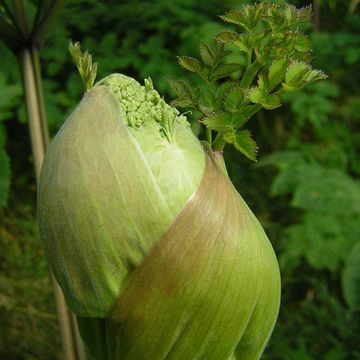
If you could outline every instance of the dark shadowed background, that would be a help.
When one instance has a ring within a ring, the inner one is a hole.
[[[261,112],[250,122],[249,126],[260,148],[257,163],[251,162],[231,148],[227,149],[227,165],[231,179],[263,225],[278,255],[282,273],[282,305],[278,322],[263,358],[280,360],[337,359],[360,359],[360,280],[352,281],[360,271],[360,18],[360,3],[356,0],[315,0],[313,23],[303,27],[313,42],[313,65],[329,74],[328,80],[315,83],[304,90],[288,95],[282,108],[273,111]],[[83,49],[88,49],[99,64],[98,79],[113,72],[121,72],[142,82],[144,77],[152,76],[155,87],[169,100],[173,97],[166,79],[177,78],[197,81],[177,64],[176,55],[197,55],[200,38],[208,42],[216,32],[227,27],[216,18],[228,9],[239,7],[247,1],[186,0],[118,1],[75,0],[68,1],[56,20],[41,55],[46,107],[51,134],[54,135],[83,94],[81,81],[68,51],[68,40],[81,41]],[[11,53],[0,42],[0,359],[56,359],[61,350],[55,308],[46,260],[39,243],[36,219],[36,188],[26,114],[17,62]],[[309,1],[290,1],[297,6],[309,5]]]

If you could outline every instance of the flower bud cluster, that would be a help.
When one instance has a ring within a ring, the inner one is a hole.
[[[179,116],[179,111],[167,104],[164,100],[154,88],[151,78],[145,79],[144,87],[135,80],[122,74],[113,74],[104,79],[100,84],[106,86],[118,97],[122,111],[124,115],[126,124],[132,128],[139,128],[149,121],[155,121],[159,128],[160,133],[164,133],[167,134],[171,129],[174,121],[184,121],[183,116]]]

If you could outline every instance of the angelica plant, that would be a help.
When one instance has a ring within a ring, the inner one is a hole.
[[[244,6],[239,10],[233,10],[220,17],[223,21],[234,25],[239,31],[223,31],[214,36],[215,44],[201,43],[200,48],[200,59],[187,56],[178,56],[180,65],[185,69],[198,75],[204,83],[203,87],[192,88],[185,80],[170,80],[170,85],[178,96],[171,104],[181,109],[198,110],[202,115],[198,120],[206,126],[208,133],[207,140],[215,150],[222,151],[226,143],[234,145],[239,151],[252,160],[256,159],[256,144],[249,131],[244,128],[248,120],[261,109],[272,110],[281,106],[281,97],[286,92],[298,90],[305,86],[318,80],[325,79],[326,75],[321,71],[313,69],[310,64],[311,56],[311,45],[307,36],[298,30],[297,25],[310,21],[311,7],[298,9],[292,5],[257,4]],[[233,63],[234,54],[238,56],[239,62]],[[213,132],[218,133],[213,140]]]
[[[215,359],[258,359],[264,350],[275,324],[280,304],[280,275],[275,253],[262,227],[228,178],[222,154],[225,144],[230,143],[251,159],[255,159],[256,146],[247,130],[242,129],[248,119],[261,108],[272,109],[280,105],[281,93],[299,88],[325,76],[309,67],[309,44],[307,38],[291,28],[311,16],[309,10],[263,5],[245,6],[240,12],[231,11],[222,18],[241,27],[243,34],[227,31],[216,35],[217,45],[201,44],[201,60],[188,57],[178,58],[183,67],[198,74],[205,82],[205,92],[181,80],[174,80],[170,83],[179,96],[170,106],[156,91],[150,77],[142,85],[133,78],[120,74],[111,74],[93,85],[97,68],[88,53],[82,54],[79,44],[71,44],[70,49],[85,86],[86,94],[54,139],[45,158],[41,174],[38,203],[41,236],[49,261],[70,308],[78,316],[80,330],[92,356],[97,359]],[[175,108],[198,109],[203,115],[200,120],[208,129],[206,142],[200,142],[193,133],[186,116]],[[246,63],[229,63],[228,56],[236,50],[245,55]]]

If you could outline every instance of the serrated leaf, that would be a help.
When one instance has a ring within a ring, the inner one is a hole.
[[[203,42],[201,42],[200,45],[200,55],[203,62],[208,65],[211,66],[214,64],[215,60],[216,50],[211,48],[209,45]]]
[[[195,107],[195,103],[189,98],[176,98],[170,102],[171,106],[178,108],[184,108]]]
[[[314,82],[318,80],[326,79],[328,78],[326,74],[323,72],[319,70],[310,70],[303,78],[306,83],[309,83]]]
[[[210,106],[216,108],[217,108],[217,99],[215,95],[211,90],[212,89],[207,89],[207,92],[206,90],[204,98],[205,104],[206,106]]]
[[[201,104],[198,104],[198,107],[201,112],[205,115],[209,115],[214,112],[214,109],[211,107],[205,106]]]
[[[238,110],[244,98],[243,90],[238,86],[236,86],[231,89],[228,92],[224,99],[224,106],[225,110],[232,112]]]
[[[296,24],[303,23],[311,21],[312,11],[312,10],[311,6],[306,6],[308,7],[296,8]]]
[[[326,79],[328,77],[322,71],[316,70],[311,69],[311,66],[305,63],[301,62],[295,62],[290,65],[285,76],[285,83],[283,83],[283,88],[288,91],[296,90],[301,88],[305,85],[322,79]]]
[[[197,59],[193,57],[185,56],[178,56],[178,60],[180,65],[185,69],[191,72],[199,73],[202,71],[202,67],[200,61]]]
[[[211,129],[216,130],[222,130],[227,129],[232,127],[232,114],[227,112],[222,112],[218,113],[214,113],[207,116],[201,120],[201,122]]]
[[[236,83],[231,81],[227,81],[219,85],[216,91],[216,97],[222,101],[225,97],[229,90],[235,86],[236,86]]]
[[[287,67],[287,63],[286,59],[281,59],[274,62],[273,63],[270,67],[269,72],[269,78],[270,88],[273,89],[279,84],[282,82],[286,73]]]
[[[238,40],[234,42],[234,45],[244,52],[249,53],[251,52],[254,46],[253,42],[252,44],[253,39],[247,34],[241,34]]]
[[[219,33],[213,38],[219,43],[226,44],[233,43],[239,40],[240,39],[240,35],[237,33],[233,31],[224,31]]]
[[[248,120],[248,117],[243,113],[239,112],[233,113],[232,120],[232,125],[235,130],[237,130],[241,128]]]
[[[262,16],[262,15],[266,8],[266,4],[255,4],[251,5],[244,5],[241,9],[237,10],[232,10],[228,11],[225,15],[221,16],[220,17],[223,21],[241,26],[244,30],[248,31],[256,27]]]
[[[256,142],[252,139],[251,134],[249,130],[243,130],[238,132],[224,136],[224,140],[233,144],[237,150],[238,150],[251,160],[256,161],[257,149]]]
[[[247,119],[249,119],[256,111],[254,110],[258,110],[258,105],[253,105],[254,104],[250,105],[244,105],[239,109],[239,113],[245,117]]]
[[[267,96],[266,95],[265,101],[262,103],[260,104],[267,110],[272,110],[281,106],[281,104],[280,97],[277,95],[271,94]]]
[[[295,43],[294,47],[297,51],[305,53],[309,52],[311,50],[311,46],[309,38],[305,35],[301,33],[297,32],[296,35]]]
[[[311,66],[307,64],[302,62],[292,62],[294,63],[290,64],[286,72],[285,79],[285,83],[289,86],[296,86],[296,85],[301,79],[309,70]]]
[[[224,45],[225,44],[215,44],[217,45],[213,48],[214,52],[214,64],[218,63],[219,62],[223,59],[228,55],[232,53],[231,52],[230,50],[225,50]]]
[[[244,12],[237,10],[230,10],[224,15],[219,17],[225,22],[226,22],[238,25],[242,27],[247,30],[249,30],[249,26],[248,21],[244,15],[245,15]]]
[[[178,97],[182,98],[186,97],[189,98],[193,98],[193,92],[188,82],[183,80],[174,80],[170,79],[172,80],[168,80],[168,82],[171,87],[174,91]]]
[[[267,95],[267,94],[258,87],[256,87],[250,90],[249,97],[250,101],[256,104],[258,104],[262,105],[265,109],[270,110],[274,109],[280,106],[281,106],[280,98],[278,95],[272,94]]]
[[[306,7],[298,9],[293,5],[291,5],[287,4],[283,9],[283,15],[286,21],[286,25],[289,26],[287,27],[297,25],[301,23],[309,22],[311,19],[311,7]]]
[[[255,103],[256,104],[261,104],[265,99],[265,95],[261,90],[259,87],[255,87],[251,89],[248,96],[251,102]]]
[[[212,72],[211,74],[211,78],[214,82],[214,80],[218,80],[225,77],[230,75],[235,72],[241,70],[242,66],[242,65],[239,64],[230,63],[226,64],[221,64],[216,67]]]
[[[259,76],[258,82],[258,86],[261,91],[265,94],[267,94],[269,90],[269,81],[265,75],[261,74]]]

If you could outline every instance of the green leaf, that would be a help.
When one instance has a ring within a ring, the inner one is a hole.
[[[216,51],[207,44],[203,42],[201,42],[200,45],[200,54],[202,61],[206,64],[210,66],[213,66],[216,56]]]
[[[354,180],[349,176],[337,170],[330,170],[324,169],[315,176],[307,176],[306,181],[302,182],[297,188],[294,194],[292,205],[296,207],[308,210],[335,213],[340,215],[347,214],[360,214],[360,183]]]
[[[237,130],[240,128],[247,122],[248,118],[247,116],[239,111],[234,113],[233,112],[232,119],[232,125],[235,130]]]
[[[199,60],[193,57],[185,56],[178,56],[178,60],[180,65],[185,69],[191,72],[200,73],[202,72],[202,66]]]
[[[225,97],[230,89],[237,85],[235,84],[237,83],[230,81],[226,81],[219,85],[216,91],[216,97],[222,101]]]
[[[251,5],[246,5],[242,6],[240,10],[232,10],[228,11],[225,15],[219,17],[223,20],[223,21],[241,26],[244,30],[248,31],[256,27],[262,16],[262,15],[266,8],[266,4],[255,4]]]
[[[192,99],[193,97],[193,92],[188,82],[183,80],[168,80],[168,82],[171,87],[177,95],[178,97],[183,98],[188,98]]]
[[[201,122],[211,129],[216,130],[222,130],[227,129],[232,127],[232,114],[227,112],[220,112],[218,113],[214,113],[209,115],[204,118],[203,118]]]
[[[226,50],[225,51],[224,44],[220,43],[214,45],[214,47],[210,47],[210,49],[213,53],[214,62],[213,62],[212,66],[216,65],[217,64],[228,55],[232,53],[230,52],[232,51]]]
[[[262,105],[265,109],[270,110],[274,109],[281,106],[280,97],[274,94],[269,94],[269,80],[263,76],[259,76],[258,86],[251,89],[248,96],[249,100],[254,103]]]
[[[189,98],[176,98],[170,102],[171,106],[178,108],[186,108],[195,107],[195,103]]]
[[[225,77],[230,75],[235,72],[241,70],[242,66],[242,65],[239,64],[230,63],[226,64],[221,64],[216,67],[212,72],[211,74],[211,78],[213,81],[218,80]]]
[[[251,134],[249,130],[241,130],[243,131],[235,132],[229,132],[224,134],[223,137],[226,142],[234,145],[236,149],[243,153],[243,154],[251,160],[256,161],[257,147],[255,141],[252,139]]]
[[[171,105],[175,107],[183,108],[196,107],[199,98],[200,90],[198,86],[195,90],[192,89],[187,81],[181,80],[167,80],[171,87],[178,96],[179,97],[171,101]]]
[[[232,31],[225,31],[218,33],[214,38],[218,43],[225,44],[234,43],[240,39],[241,37],[241,35],[236,32]]]
[[[344,223],[342,219],[331,214],[325,214],[310,212],[304,215],[302,223],[291,225],[286,229],[284,243],[285,250],[279,261],[284,265],[284,262],[298,264],[303,257],[311,267],[318,270],[329,270],[334,274],[338,271],[339,267],[349,251],[349,244],[351,247],[351,240],[347,239],[347,235],[343,230]]]
[[[207,116],[208,115],[209,115],[214,112],[214,108],[210,107],[200,104],[198,104],[198,108],[203,114]]]
[[[253,103],[262,105],[266,110],[271,110],[280,107],[281,105],[280,97],[278,95],[272,94],[268,95],[264,94],[258,87],[254,88],[250,91],[249,98]]]
[[[296,35],[295,45],[294,46],[297,51],[306,53],[310,51],[311,50],[311,46],[309,38],[305,35],[299,32],[297,32]]]
[[[69,47],[69,51],[75,64],[77,67],[86,91],[88,91],[92,88],[97,75],[97,69],[98,63],[93,63],[92,59],[92,55],[87,51],[84,53],[82,53],[80,44],[79,42],[73,43],[70,39]]]
[[[360,242],[354,245],[347,257],[342,275],[342,285],[344,297],[347,303],[351,310],[356,310],[360,309]]]
[[[273,94],[269,94],[271,95],[266,96],[265,101],[262,103],[260,104],[267,110],[272,110],[281,106],[280,96]]]
[[[274,62],[273,63],[270,67],[269,72],[269,77],[270,89],[274,89],[277,85],[281,83],[286,73],[287,67],[287,63],[286,59],[281,59]]]
[[[249,96],[250,101],[256,104],[260,104],[264,102],[265,100],[265,96],[266,96],[261,90],[259,87],[255,87],[250,90],[249,94],[248,98]]]
[[[232,11],[228,11],[225,15],[220,16],[221,19],[225,22],[226,22],[238,25],[242,27],[246,30],[250,30],[249,27],[249,22],[247,18],[246,19],[246,15],[243,11],[237,10],[230,10]]]
[[[305,7],[298,9],[295,6],[287,4],[284,9],[285,18],[286,18],[288,25],[293,25],[291,26],[297,25],[301,23],[309,22],[311,20],[311,16],[312,12],[311,6]]]
[[[292,62],[294,63],[290,64],[286,72],[285,79],[285,83],[288,85],[292,86],[296,86],[304,75],[309,71],[310,67],[311,66],[307,64],[302,62]]]
[[[243,91],[239,86],[235,86],[228,92],[224,100],[224,106],[225,110],[232,112],[238,110],[240,106],[244,99],[244,96]]]
[[[303,78],[306,83],[308,84],[319,80],[326,79],[328,78],[326,74],[323,72],[319,70],[309,70]]]

